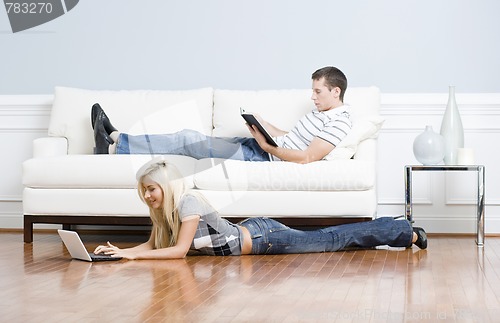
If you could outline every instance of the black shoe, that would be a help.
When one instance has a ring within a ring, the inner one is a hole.
[[[413,232],[416,233],[418,238],[417,239],[414,243],[417,246],[421,249],[426,249],[427,247],[427,237],[426,233],[424,229],[420,227],[413,227]]]
[[[104,111],[98,103],[96,103],[92,106],[91,113],[91,120],[92,128],[94,129],[95,127],[96,119],[99,113],[102,113],[103,117],[103,120],[104,128],[108,135],[115,131],[118,131],[111,123],[108,117]]]
[[[104,125],[105,113],[101,111],[97,113],[94,124],[94,135],[95,143],[94,154],[109,154],[109,146],[114,143],[112,139],[106,131]]]
[[[97,103],[96,103],[92,106],[91,111],[91,121],[92,129],[94,129],[95,121],[99,112],[99,111],[103,111],[99,104]]]

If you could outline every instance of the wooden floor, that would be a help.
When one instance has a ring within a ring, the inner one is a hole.
[[[160,261],[122,261],[110,263],[88,263],[71,259],[56,233],[35,233],[33,244],[24,244],[22,233],[0,232],[0,322],[292,322],[500,322],[500,237],[487,237],[484,248],[477,248],[473,237],[430,236],[428,249],[376,250],[298,255],[225,257],[190,256],[184,260]],[[124,247],[145,239],[145,236],[110,236],[112,242]],[[89,250],[110,237],[82,234],[82,238]]]

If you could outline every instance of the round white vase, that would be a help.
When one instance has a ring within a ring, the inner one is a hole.
[[[445,155],[445,140],[443,136],[433,131],[432,126],[427,125],[424,131],[416,137],[413,143],[413,149],[414,155],[417,160],[424,165],[435,165],[440,163],[443,159]]]
[[[449,96],[446,108],[442,121],[440,133],[445,139],[446,150],[444,159],[445,165],[457,165],[457,156],[458,148],[464,148],[464,132],[462,123],[455,97],[455,86],[449,86]]]

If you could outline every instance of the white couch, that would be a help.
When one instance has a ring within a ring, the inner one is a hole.
[[[207,88],[182,91],[95,91],[61,87],[56,87],[47,137],[36,139],[33,143],[33,158],[23,162],[23,210],[26,242],[32,242],[33,223],[80,224],[136,225],[149,223],[148,211],[137,196],[135,174],[137,169],[153,157],[149,155],[92,155],[94,143],[89,111],[94,103],[99,102],[116,128],[128,133],[167,133],[185,129],[195,129],[209,135],[220,136],[250,136],[239,113],[239,107],[258,113],[264,118],[284,130],[291,128],[299,118],[314,108],[310,89],[298,90],[237,91]],[[176,164],[184,175],[188,186],[201,191],[223,216],[237,220],[244,217],[259,216],[277,217],[290,224],[311,225],[373,218],[376,212],[376,147],[378,131],[383,122],[379,115],[379,91],[376,87],[348,88],[344,102],[352,106],[353,130],[334,151],[328,160],[303,165],[286,162],[250,162],[210,159],[198,160],[183,156],[165,156],[169,160]]]

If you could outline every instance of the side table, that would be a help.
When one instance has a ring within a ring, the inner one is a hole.
[[[451,171],[473,171],[477,172],[477,217],[476,240],[476,244],[481,248],[484,244],[484,229],[485,225],[484,218],[484,208],[485,200],[484,202],[485,186],[485,167],[482,165],[466,165],[462,166],[440,165],[425,166],[423,165],[406,165],[405,168],[404,178],[405,182],[405,213],[406,219],[413,223],[412,204],[412,173],[415,171],[442,171],[446,172]]]

